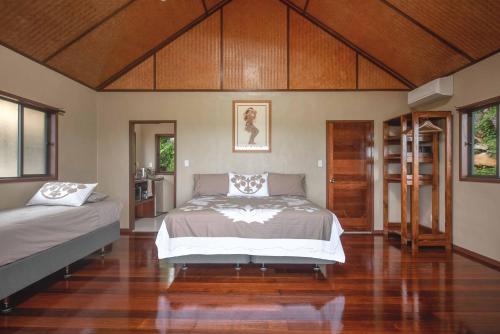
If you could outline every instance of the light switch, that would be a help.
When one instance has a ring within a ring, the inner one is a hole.
[[[318,160],[317,162],[317,166],[320,168],[324,167],[323,166],[323,161],[322,160]]]
[[[184,165],[185,167],[189,167],[190,163],[190,161],[188,160],[184,160]]]

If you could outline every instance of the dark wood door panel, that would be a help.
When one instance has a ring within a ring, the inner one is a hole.
[[[327,208],[336,214],[346,231],[371,231],[373,227],[373,160],[372,156],[373,140],[373,121],[327,121]]]

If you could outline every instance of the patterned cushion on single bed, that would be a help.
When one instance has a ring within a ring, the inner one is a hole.
[[[91,194],[97,185],[97,183],[93,184],[85,184],[66,182],[49,182],[44,184],[30,200],[27,204],[28,206],[35,205],[52,205],[75,206],[80,206],[84,204],[87,199]]]
[[[269,196],[268,187],[268,173],[256,174],[241,174],[229,173],[229,192],[226,196],[237,196],[258,197],[262,197]]]

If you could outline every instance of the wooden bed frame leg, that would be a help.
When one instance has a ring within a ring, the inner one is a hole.
[[[263,262],[260,268],[261,271],[263,272],[267,271],[267,268],[266,268],[264,263]]]
[[[70,266],[69,265],[65,267],[65,270],[64,279],[69,279],[71,276],[70,270]]]
[[[181,268],[181,270],[186,271],[188,268],[187,264],[185,263],[184,262]]]
[[[240,271],[241,269],[241,267],[239,263],[236,263],[235,267],[233,268],[237,271]]]
[[[1,312],[2,314],[6,314],[10,313],[13,309],[13,308],[10,304],[10,302],[9,297],[7,297],[2,300]]]

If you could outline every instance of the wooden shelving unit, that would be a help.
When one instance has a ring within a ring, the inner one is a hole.
[[[384,140],[384,157],[383,172],[384,176],[383,189],[383,209],[384,235],[397,234],[401,237],[401,243],[406,246],[410,241],[414,250],[422,246],[442,246],[447,249],[451,249],[452,213],[452,176],[451,111],[424,111],[402,115],[385,121],[383,126]],[[432,215],[430,228],[421,224],[420,209],[420,188],[426,186],[432,187]],[[400,222],[389,222],[389,184],[399,183],[401,191],[399,203],[401,211]],[[440,203],[440,186],[439,178],[440,162],[444,165],[444,203]],[[439,225],[440,204],[444,206],[444,230],[441,230]],[[444,144],[444,155],[440,158],[440,136]],[[390,165],[399,166],[400,172],[396,174],[392,171]],[[421,173],[425,164],[430,166],[427,173]],[[443,125],[440,129],[434,122],[439,122]],[[400,151],[394,154],[394,148]],[[427,123],[430,127],[424,128]]]

